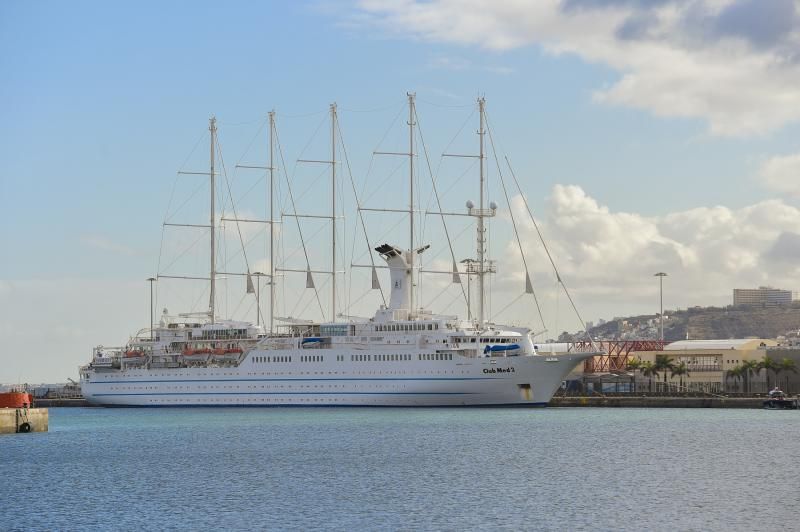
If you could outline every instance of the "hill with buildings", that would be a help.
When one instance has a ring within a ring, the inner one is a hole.
[[[797,336],[800,328],[800,301],[787,304],[752,306],[741,305],[724,307],[694,307],[687,309],[664,312],[664,340],[675,341],[685,339],[722,339],[756,337],[761,338],[777,338],[781,336]],[[588,332],[594,338],[607,340],[616,339],[658,339],[660,335],[658,314],[614,318],[614,319],[589,328]],[[568,336],[580,338],[577,334]],[[562,340],[566,339],[562,333]]]

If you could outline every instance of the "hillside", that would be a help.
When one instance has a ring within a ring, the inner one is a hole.
[[[800,328],[800,301],[789,305],[765,307],[740,306],[718,307],[696,307],[684,310],[670,311],[665,309],[664,332],[665,341],[673,341],[686,339],[688,334],[688,339],[721,339],[755,337],[764,338],[775,338],[788,335],[795,336]],[[624,318],[618,318],[591,328],[589,332],[592,336],[601,339],[626,339],[659,338],[659,315],[643,315]]]

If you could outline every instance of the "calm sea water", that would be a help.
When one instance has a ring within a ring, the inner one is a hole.
[[[264,530],[268,529],[409,530],[739,530],[798,529],[800,413],[747,410],[674,409],[386,409],[382,408],[152,409],[93,409],[50,409],[50,433],[0,436],[0,530]]]

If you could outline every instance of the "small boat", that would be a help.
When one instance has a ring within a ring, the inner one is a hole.
[[[776,388],[769,392],[769,396],[767,400],[763,401],[763,409],[780,410],[793,410],[798,409],[798,399],[787,397],[785,393],[776,387]]]

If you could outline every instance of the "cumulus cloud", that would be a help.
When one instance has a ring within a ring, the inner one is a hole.
[[[583,306],[603,317],[602,309],[615,308],[616,312],[637,311],[643,305],[650,310],[659,285],[653,281],[653,273],[661,271],[668,272],[670,288],[669,304],[677,306],[729,304],[733,288],[768,285],[794,290],[800,265],[794,258],[800,255],[800,210],[779,200],[764,201],[737,210],[721,206],[697,208],[661,216],[649,216],[637,213],[612,211],[577,186],[556,185],[549,196],[543,216],[538,220],[564,280],[574,291]],[[528,264],[540,288],[548,273],[549,265],[531,223],[522,227],[522,239],[526,250],[531,250]],[[505,285],[510,290],[522,291],[524,277],[519,263],[507,276],[512,282]],[[528,217],[521,197],[516,197],[511,205],[520,220]],[[504,253],[508,257],[518,255],[516,243],[510,243]]]
[[[766,186],[778,192],[795,196],[800,196],[800,154],[793,154],[782,156],[775,156],[765,161],[761,166],[758,174]]]
[[[557,0],[498,2],[479,0],[363,0],[352,20],[398,36],[463,45],[472,45],[500,51],[535,45],[557,54],[572,53],[591,63],[604,64],[619,72],[619,79],[609,87],[598,87],[594,95],[597,102],[642,109],[664,117],[702,118],[708,122],[711,134],[730,136],[761,134],[800,119],[800,63],[797,59],[800,37],[794,30],[799,16],[793,0],[758,1],[754,0]]]

